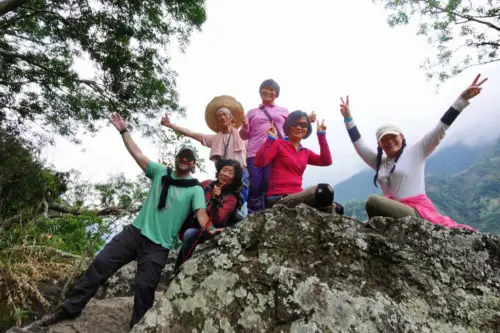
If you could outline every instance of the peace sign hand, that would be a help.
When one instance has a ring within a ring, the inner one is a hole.
[[[224,185],[225,184],[221,184],[220,186],[215,185],[213,189],[213,196],[215,197],[219,197],[221,193],[222,189],[222,188]]]
[[[345,100],[341,97],[340,111],[343,117],[346,118],[350,118],[351,116],[351,112],[349,106],[349,96],[346,96],[346,100],[344,101]]]
[[[320,125],[319,120],[317,122],[317,132],[322,132],[326,131],[326,127],[324,123],[324,118],[321,123]]]
[[[277,129],[275,128],[274,121],[272,121],[271,126],[267,132],[269,136],[273,137],[275,140],[277,136]]]
[[[461,95],[460,95],[463,99],[468,100],[476,96],[481,92],[482,88],[480,87],[484,82],[488,80],[487,78],[484,79],[478,83],[479,77],[480,79],[481,74],[478,74],[474,80],[468,88],[463,91]]]

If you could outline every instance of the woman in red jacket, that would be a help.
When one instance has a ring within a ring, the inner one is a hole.
[[[331,213],[334,195],[333,188],[328,184],[319,184],[306,190],[302,190],[302,177],[307,165],[328,166],[332,164],[332,160],[326,137],[326,127],[323,122],[317,126],[317,133],[320,149],[319,155],[301,145],[301,141],[309,136],[312,132],[312,127],[308,115],[302,111],[293,111],[286,119],[282,129],[287,138],[283,139],[277,137],[277,130],[273,123],[268,132],[268,139],[255,155],[254,162],[257,167],[263,167],[270,164],[270,173],[267,197],[267,208],[279,203],[291,208],[302,203]],[[343,213],[340,204],[336,212]]]
[[[190,258],[196,245],[204,242],[209,239],[213,238],[215,234],[224,228],[232,225],[240,221],[241,217],[235,216],[235,214],[242,204],[241,190],[243,186],[242,179],[242,174],[243,170],[239,162],[231,159],[227,160],[220,159],[216,165],[217,169],[215,181],[207,180],[201,183],[205,193],[205,200],[208,214],[211,220],[211,228],[208,230],[202,230],[195,218],[186,223],[179,233],[183,236],[183,245],[179,251],[174,269],[174,273],[181,266],[183,262]]]

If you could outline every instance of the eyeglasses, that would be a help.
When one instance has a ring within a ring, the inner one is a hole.
[[[181,159],[185,159],[189,162],[194,161],[194,157],[192,153],[190,152],[183,152],[178,155],[177,156],[178,159],[183,160]]]
[[[308,128],[309,124],[306,122],[298,122],[291,126],[292,127],[296,127],[298,126],[304,129],[307,128]]]

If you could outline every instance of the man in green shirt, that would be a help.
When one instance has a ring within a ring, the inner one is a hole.
[[[108,243],[96,257],[63,303],[53,312],[41,319],[41,325],[51,325],[63,320],[79,316],[88,302],[106,280],[120,268],[133,260],[137,260],[137,271],[135,281],[134,307],[130,324],[131,329],[153,304],[155,290],[173,244],[183,223],[191,212],[195,212],[196,217],[202,227],[206,226],[210,233],[218,232],[213,229],[206,211],[204,192],[199,182],[191,176],[196,160],[196,153],[191,147],[183,146],[178,152],[175,159],[175,170],[168,169],[163,165],[152,161],[144,155],[128,133],[126,121],[119,114],[112,114],[112,123],[120,133],[128,151],[152,182],[147,198],[134,222],[127,226]]]

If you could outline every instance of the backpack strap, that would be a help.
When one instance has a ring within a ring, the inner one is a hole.
[[[264,112],[268,119],[271,124],[273,123],[273,119],[272,118],[264,106],[260,106],[259,109]],[[282,136],[279,130],[277,128],[277,134],[280,139],[282,139]]]
[[[158,205],[159,210],[163,209],[166,205],[166,202],[168,194],[168,190],[171,185],[179,187],[189,187],[201,185],[197,179],[173,179],[171,176],[172,168],[167,168],[167,174],[163,176],[161,181],[162,185],[162,189]]]

